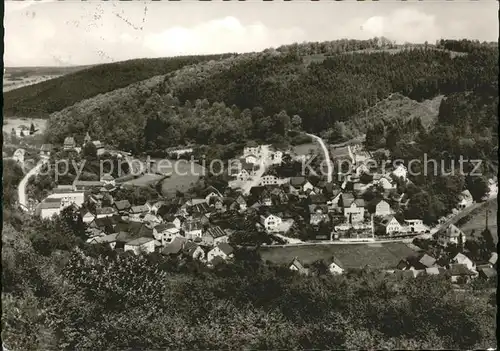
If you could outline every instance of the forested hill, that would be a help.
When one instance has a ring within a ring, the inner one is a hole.
[[[59,143],[69,134],[83,137],[88,130],[101,140],[126,149],[143,151],[153,148],[161,148],[186,143],[228,143],[246,138],[275,139],[284,138],[292,120],[299,121],[305,130],[316,132],[326,130],[385,99],[392,93],[397,92],[417,101],[497,84],[498,70],[498,47],[469,41],[443,41],[436,46],[400,47],[396,53],[393,44],[373,40],[296,44],[258,53],[243,54],[186,66],[164,76],[163,81],[153,86],[140,83],[88,99],[52,115],[50,122],[50,140]],[[342,53],[354,51],[359,53],[348,55]],[[368,54],[359,51],[372,48]],[[451,54],[450,49],[463,54]]]
[[[43,118],[54,112],[59,111],[82,100],[90,98],[102,93],[106,93],[155,76],[167,74],[184,66],[213,59],[216,60],[229,55],[212,55],[208,56],[187,56],[167,58],[137,59],[114,63],[99,65],[36,84],[17,89],[4,93],[4,116],[39,117]]]

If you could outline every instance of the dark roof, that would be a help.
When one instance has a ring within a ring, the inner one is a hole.
[[[168,229],[168,228],[167,224],[163,223],[161,224],[159,224],[154,227],[155,230],[159,232],[161,232],[167,229]]]
[[[166,247],[162,250],[162,254],[168,255],[169,254],[178,254],[182,249],[187,241],[185,238],[181,237],[175,237],[170,244],[166,245]]]
[[[123,210],[132,208],[131,207],[131,205],[129,201],[127,200],[119,200],[121,201],[116,201],[115,200],[114,205],[119,211]]]
[[[227,255],[230,255],[234,251],[232,247],[229,244],[225,243],[221,243],[217,245],[219,249]]]
[[[365,205],[365,203],[363,199],[359,198],[357,199],[355,199],[354,202],[356,205],[356,206],[360,207],[364,207]]]
[[[420,257],[419,262],[427,268],[429,268],[435,265],[436,261],[436,259],[429,255],[425,254],[424,254]]]
[[[223,229],[219,226],[215,226],[208,229],[207,230],[205,233],[205,235],[209,235],[213,237],[214,239],[228,235],[222,230]]]
[[[352,203],[355,200],[353,195],[349,193],[342,193],[341,197],[342,199],[342,203],[344,207],[349,207]]]
[[[290,185],[295,186],[293,187],[298,187],[304,185],[307,181],[305,177],[300,176],[298,177],[291,177],[290,180]]]
[[[211,210],[209,205],[205,202],[201,203],[199,203],[192,206],[191,207],[192,211],[196,213],[198,213],[205,214],[210,212]]]
[[[491,267],[484,267],[479,269],[478,268],[478,272],[488,278],[492,278],[497,276],[497,270]]]
[[[468,269],[466,265],[462,264],[450,264],[449,273],[453,276],[470,276],[474,275],[474,273]]]
[[[155,239],[148,237],[139,237],[139,238],[132,240],[126,243],[126,245],[135,246],[140,246],[153,240]]]

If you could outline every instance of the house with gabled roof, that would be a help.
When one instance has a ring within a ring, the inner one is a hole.
[[[456,263],[458,264],[450,264],[449,269],[448,267],[447,273],[450,277],[452,283],[458,283],[456,284],[466,283],[470,281],[473,277],[477,275],[477,272],[469,270],[465,264],[460,264]]]
[[[193,240],[198,237],[200,238],[202,237],[203,225],[200,220],[195,220],[189,219],[184,222],[183,222],[181,227],[184,233],[184,236],[188,239]]]
[[[497,270],[491,267],[480,267],[482,268],[478,268],[478,274],[479,278],[486,280],[494,280],[497,276]]]
[[[124,245],[124,251],[131,251],[135,254],[146,253],[150,253],[155,251],[155,241],[153,238],[147,237],[139,237],[139,238],[131,240]]]
[[[247,203],[244,197],[241,194],[236,197],[235,201],[239,206],[239,210],[241,211],[245,211],[247,208]]]
[[[290,193],[298,195],[300,193],[304,193],[308,190],[312,190],[315,188],[314,187],[306,178],[302,176],[297,176],[299,177],[291,177],[289,181],[290,183]]]
[[[462,264],[466,266],[469,270],[474,271],[476,270],[476,264],[468,257],[462,253],[458,253],[458,254],[454,256],[451,260],[451,263]]]
[[[349,199],[347,203],[351,202],[350,203],[347,207],[343,201],[344,209],[344,215],[348,223],[359,223],[364,221],[364,200],[362,199],[355,199],[352,201]]]
[[[220,243],[207,253],[207,259],[208,263],[213,261],[215,257],[219,257],[225,260],[226,260],[230,259],[234,257],[234,250],[229,244],[222,242],[224,243]]]
[[[461,239],[464,244],[466,240],[466,237],[464,233],[457,227],[453,224],[451,224],[443,231],[439,231],[437,234],[437,238],[439,243],[446,246],[450,243],[457,244],[459,243],[459,239],[460,241]]]
[[[205,198],[205,202],[208,203],[211,197],[222,197],[222,195],[220,191],[216,188],[213,186],[208,186],[203,192],[203,197]]]
[[[131,206],[130,210],[129,211],[129,219],[132,221],[142,221],[143,217],[150,211],[146,205],[140,205],[138,206]]]
[[[205,252],[200,246],[193,242],[187,241],[184,245],[183,249],[182,250],[182,254],[191,258],[195,260],[203,260],[205,257]]]
[[[403,227],[395,217],[390,217],[390,220],[387,222],[386,227],[386,234],[388,235],[392,235],[396,233],[399,233],[403,231]]]
[[[472,205],[474,201],[472,196],[469,190],[465,190],[459,195],[459,199],[458,208],[460,209],[464,209]]]
[[[94,237],[87,240],[87,243],[92,244],[107,244],[112,248],[110,249],[114,249],[116,245],[116,239],[118,235],[118,233],[113,233],[107,235]]]
[[[408,259],[409,265],[408,269],[419,270],[423,270],[427,268],[435,267],[436,265],[436,259],[426,253],[424,253],[416,257],[412,257]]]
[[[334,256],[332,256],[328,262],[327,261],[329,271],[330,273],[335,275],[342,274],[344,273],[344,269],[342,268],[342,264],[339,259]]]
[[[184,246],[187,241],[187,239],[181,236],[176,236],[172,241],[172,242],[166,245],[161,252],[164,255],[171,255],[175,256],[181,253],[182,250]]]
[[[374,214],[377,216],[384,216],[391,215],[393,212],[388,202],[383,199],[381,199],[377,201],[375,205],[375,210]]]
[[[290,270],[298,272],[300,274],[304,275],[308,275],[309,273],[309,269],[305,268],[301,261],[296,257],[292,260],[288,266],[288,267]]]
[[[115,201],[114,204],[115,207],[120,214],[124,214],[129,212],[132,206],[128,200],[121,200],[119,201]]]
[[[53,150],[53,145],[51,144],[43,144],[40,149],[40,156],[50,156],[50,155]]]
[[[277,232],[281,231],[282,219],[282,218],[276,215],[269,213],[270,214],[261,215],[260,218],[260,223],[264,228],[266,231],[270,233]]]
[[[156,240],[160,241],[163,246],[164,246],[172,241],[175,237],[180,236],[180,229],[175,226],[174,224],[169,222],[170,223],[162,223],[157,225],[153,227],[153,234]]]
[[[69,150],[73,150],[76,146],[76,145],[75,141],[73,137],[66,137],[64,141],[64,147],[63,145],[64,150],[68,151]]]
[[[228,239],[227,233],[219,226],[213,226],[204,231],[204,232],[201,238],[203,243],[208,246],[211,246],[216,245],[220,243],[225,242],[227,243]]]

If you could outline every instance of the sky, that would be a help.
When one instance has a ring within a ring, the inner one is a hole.
[[[5,0],[4,35],[4,66],[59,66],[82,65],[121,61],[134,58],[258,51],[268,48],[296,42],[333,40],[342,38],[363,39],[384,36],[397,42],[432,43],[441,38],[453,39],[462,38],[490,41],[498,41],[498,4],[496,0],[466,1],[394,1],[364,2],[344,1],[340,2],[318,1],[265,2],[253,0],[242,2],[224,2],[217,0],[206,2],[187,0],[176,2],[153,2],[133,1],[127,2],[75,1],[31,0],[23,1]]]

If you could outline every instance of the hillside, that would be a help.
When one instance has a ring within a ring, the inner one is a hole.
[[[211,56],[192,56],[150,59],[138,59],[94,66],[35,84],[9,91],[4,94],[4,116],[17,116],[37,118],[46,118],[51,113],[59,111],[80,101],[97,95],[125,87],[136,82],[148,79],[154,76],[165,74],[176,70],[184,66],[211,59],[217,59],[225,55],[215,55]],[[26,69],[14,68],[11,73],[16,77],[26,71]],[[55,72],[49,68],[43,71],[44,76]],[[35,68],[34,72],[40,71]]]
[[[368,127],[374,125],[376,122],[384,120],[389,121],[401,118],[404,120],[409,120],[419,117],[424,127],[428,129],[433,125],[437,118],[439,110],[439,106],[444,96],[439,95],[432,99],[428,99],[421,102],[416,101],[409,98],[398,93],[388,95],[390,96],[378,102],[373,106],[351,117],[346,123],[346,127],[350,129],[354,135],[358,135],[366,133]]]
[[[340,41],[336,43],[328,42],[319,52],[329,57],[323,61],[304,65],[303,57],[314,52],[316,43],[309,43],[256,53],[238,55],[191,65],[158,77],[158,82],[145,89],[137,89],[139,83],[84,100],[52,115],[50,120],[51,142],[61,142],[69,133],[79,137],[89,131],[112,145],[143,151],[193,142],[198,144],[241,142],[242,138],[251,138],[274,142],[287,137],[286,131],[293,119],[305,130],[315,132],[325,131],[340,122],[350,123],[352,116],[364,111],[395,92],[416,101],[424,101],[442,95],[479,88],[495,81],[498,74],[497,51],[490,49],[453,58],[446,52],[427,48],[405,49],[393,54],[383,52],[351,55],[338,55],[342,51],[363,49],[359,43],[370,45],[370,41],[358,41],[350,47]],[[394,114],[404,111],[433,118],[435,112],[404,98]],[[217,113],[209,109],[216,103]],[[474,73],[470,69],[471,65],[475,67]]]

